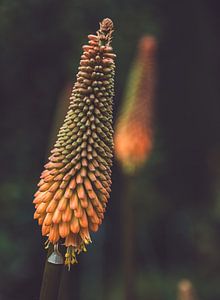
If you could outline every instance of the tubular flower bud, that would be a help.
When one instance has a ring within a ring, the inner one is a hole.
[[[103,219],[110,191],[111,181],[111,172],[113,145],[112,112],[112,100],[114,92],[114,72],[115,66],[114,61],[115,57],[111,45],[113,29],[113,22],[109,19],[104,19],[100,24],[100,28],[95,35],[88,35],[88,44],[84,46],[78,70],[77,79],[74,85],[70,99],[70,104],[63,124],[58,133],[58,137],[41,177],[33,203],[36,209],[34,217],[42,227],[42,235],[48,236],[48,242],[55,245],[60,242],[67,247],[65,264],[69,266],[77,261],[75,254],[85,250],[85,246],[91,242],[90,231],[96,232]]]
[[[153,103],[155,84],[155,60],[156,46],[157,46],[155,38],[147,35],[140,40],[137,57],[132,67],[127,86],[126,92],[120,113],[116,122],[115,141],[115,152],[118,159],[122,165],[124,171],[129,173],[134,171],[145,163],[151,151],[153,142]]]

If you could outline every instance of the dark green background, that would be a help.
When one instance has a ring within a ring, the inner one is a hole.
[[[117,112],[123,93],[128,72],[135,54],[138,39],[145,33],[155,34],[159,41],[158,61],[159,75],[156,108],[157,128],[155,148],[150,160],[134,181],[135,251],[135,279],[136,299],[166,300],[175,299],[177,282],[184,277],[191,279],[202,300],[220,300],[220,190],[218,186],[220,175],[220,123],[219,119],[220,103],[220,72],[219,1],[129,0],[82,0],[78,1],[42,0],[0,0],[0,96],[1,102],[0,223],[0,300],[33,300],[38,298],[45,256],[40,229],[32,219],[33,211],[32,201],[41,170],[47,155],[49,145],[54,139],[54,118],[60,98],[67,85],[74,82],[81,51],[81,46],[86,43],[86,36],[98,30],[98,22],[104,17],[111,17],[116,25],[113,44],[117,57],[114,112]],[[80,300],[122,299],[122,284],[123,280],[122,255],[126,248],[122,235],[122,208],[124,204],[125,188],[119,166],[115,162],[113,172],[113,190],[103,226],[94,237],[87,254],[81,254],[80,260]],[[76,299],[73,282],[72,299]]]

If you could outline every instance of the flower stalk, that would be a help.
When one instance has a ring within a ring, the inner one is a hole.
[[[59,290],[59,284],[62,271],[63,264],[58,264],[52,263],[54,264],[49,263],[48,260],[45,263],[44,271],[43,276],[40,294],[39,300],[52,300],[57,299],[57,295]],[[53,249],[52,245],[51,245],[48,250],[48,257],[50,257],[53,251]]]
[[[138,53],[132,67],[127,86],[126,92],[120,113],[116,122],[116,127],[114,140],[115,142],[115,153],[117,158],[121,165],[124,177],[124,182],[123,186],[124,194],[122,208],[122,227],[123,247],[122,251],[123,263],[123,275],[124,294],[123,299],[130,300],[138,298],[135,292],[135,240],[135,219],[134,206],[136,177],[137,173],[147,160],[151,151],[153,143],[153,103],[155,84],[155,63],[156,41],[154,37],[146,36],[140,40],[138,47]]]

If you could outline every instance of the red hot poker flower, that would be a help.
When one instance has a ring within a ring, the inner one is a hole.
[[[42,227],[42,235],[48,237],[48,242],[56,246],[59,242],[64,244],[67,249],[65,264],[69,267],[76,262],[75,254],[85,250],[85,245],[91,242],[90,231],[97,231],[103,220],[107,202],[109,197],[111,182],[111,172],[113,144],[112,113],[112,103],[114,84],[115,55],[110,44],[113,31],[113,22],[109,19],[104,19],[101,23],[96,35],[89,35],[88,45],[83,46],[83,54],[81,58],[76,81],[72,91],[69,108],[63,124],[58,133],[58,137],[41,177],[33,203],[36,209],[34,217]]]
[[[115,152],[118,159],[122,165],[124,171],[129,173],[134,171],[138,168],[142,166],[147,159],[152,149],[153,137],[153,103],[155,84],[155,56],[157,43],[155,38],[150,36],[145,36],[140,40],[137,57],[133,65],[129,78],[127,90],[120,114],[116,123],[115,142]]]

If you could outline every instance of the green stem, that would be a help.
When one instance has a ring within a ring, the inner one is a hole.
[[[59,288],[61,273],[63,266],[63,265],[54,264],[50,263],[46,259],[44,271],[41,288],[39,300],[57,300]],[[50,256],[53,251],[53,246],[50,246],[48,252],[47,258]]]
[[[80,298],[80,269],[78,264],[74,264],[73,266],[72,264],[70,271],[67,270],[69,269],[65,266],[63,266],[62,271],[61,279],[59,289],[58,296],[57,300],[76,300]]]
[[[124,282],[124,300],[131,300],[136,299],[135,295],[134,286],[134,282],[135,278],[134,273],[134,223],[133,200],[134,195],[133,191],[134,187],[135,176],[131,175],[125,175],[124,179],[124,195],[125,195],[122,207],[123,227],[123,260]]]

